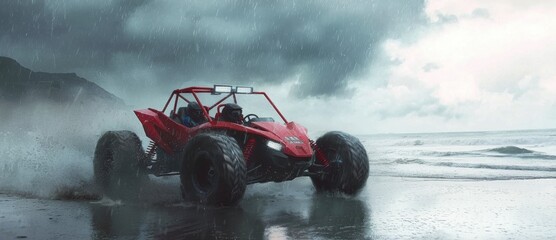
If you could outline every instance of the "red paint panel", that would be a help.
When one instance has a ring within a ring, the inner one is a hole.
[[[306,129],[300,125],[296,123],[292,122],[287,123],[286,125],[274,122],[255,122],[251,124],[255,127],[270,133],[274,135],[277,140],[284,145],[284,153],[291,156],[296,157],[312,157],[312,149],[308,138],[306,134]],[[291,139],[292,137],[296,138],[301,141],[295,141],[288,140],[288,138]]]

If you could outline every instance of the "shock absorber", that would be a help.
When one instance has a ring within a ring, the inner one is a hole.
[[[312,148],[316,155],[317,160],[323,165],[326,167],[328,167],[330,163],[329,162],[329,161],[325,155],[322,151],[313,140],[310,140],[310,144]]]
[[[151,161],[155,159],[153,159],[155,154],[156,149],[156,145],[154,141],[150,141],[150,142],[146,150],[146,155],[148,160]]]
[[[252,137],[248,139],[245,145],[244,151],[243,152],[244,158],[246,162],[247,163],[253,151],[256,141],[256,139]]]

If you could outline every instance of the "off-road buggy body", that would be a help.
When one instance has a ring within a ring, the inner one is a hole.
[[[127,131],[113,131],[105,133],[99,140],[95,151],[94,166],[96,182],[107,194],[117,196],[135,196],[140,190],[140,183],[148,178],[147,174],[158,176],[181,175],[182,196],[187,200],[216,205],[235,205],[242,198],[247,184],[273,181],[278,182],[290,180],[302,176],[310,176],[317,191],[338,191],[348,194],[355,194],[363,187],[368,177],[369,164],[366,152],[359,140],[352,136],[341,132],[329,132],[314,142],[308,138],[306,128],[296,123],[287,121],[265,92],[253,92],[252,88],[217,85],[213,87],[192,87],[174,90],[161,111],[152,108],[134,111],[144,128],[146,135],[152,140],[145,152],[142,148],[139,139],[134,133]],[[275,122],[273,118],[258,116],[254,113],[247,114],[238,121],[228,121],[223,114],[229,107],[238,107],[237,95],[262,95],[277,113],[282,122]],[[186,110],[184,104],[195,102],[201,107],[204,123],[191,127],[185,126],[181,121]],[[208,105],[199,98],[202,94],[221,95],[220,99]],[[224,103],[231,100],[236,104]],[[174,108],[168,108],[172,101]]]

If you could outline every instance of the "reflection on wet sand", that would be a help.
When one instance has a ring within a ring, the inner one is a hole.
[[[145,214],[145,210],[135,206],[113,206],[113,207],[91,204],[90,208],[92,221],[91,222],[93,231],[91,239],[110,239],[122,236],[135,238],[140,236]]]
[[[297,184],[275,184],[263,185],[251,189],[238,208],[209,208],[183,203],[177,194],[165,198],[159,194],[152,194],[157,201],[151,202],[144,200],[138,203],[67,201],[28,198],[0,193],[0,239],[28,238],[33,239],[265,239],[470,239],[555,239],[556,224],[552,221],[556,213],[553,199],[556,199],[556,179],[493,181],[459,181],[386,178],[373,178],[361,194],[354,198],[348,198],[315,194],[304,181]]]
[[[274,239],[278,238],[307,239],[319,238],[332,239],[361,239],[368,235],[368,217],[369,211],[363,202],[358,199],[324,195],[315,195],[305,199],[275,199],[268,197],[246,199],[240,206],[231,208],[215,208],[180,204],[168,206],[148,206],[130,205],[112,206],[92,205],[92,226],[94,239],[139,238],[143,237],[161,239],[260,239],[267,238]]]
[[[313,201],[310,214],[308,227],[313,228],[312,233],[317,236],[321,236],[326,238],[345,239],[362,239],[365,237],[368,224],[368,214],[370,214],[370,209],[367,209],[363,202],[357,199],[332,198],[322,197],[315,197],[316,201]]]
[[[261,239],[264,235],[264,224],[260,219],[240,208],[225,208],[221,209],[207,208],[192,208],[174,212],[167,224],[161,225],[152,230],[155,236],[160,239],[252,239]]]

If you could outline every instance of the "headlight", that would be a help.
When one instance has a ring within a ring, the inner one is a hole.
[[[282,144],[279,143],[274,141],[269,140],[266,145],[270,148],[275,150],[277,151],[281,151],[283,147]]]

